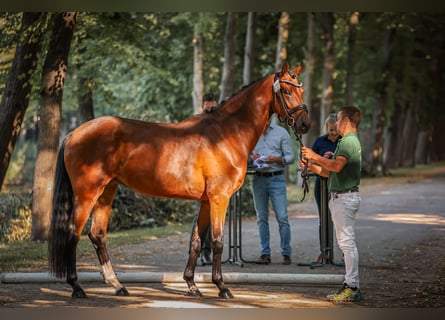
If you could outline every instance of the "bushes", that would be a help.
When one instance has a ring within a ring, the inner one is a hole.
[[[195,206],[194,201],[151,197],[135,192],[120,185],[118,192],[114,200],[109,226],[109,230],[112,231],[123,229],[130,229],[136,227],[155,227],[164,226],[170,223],[176,223],[180,224],[192,221],[195,211]]]
[[[195,214],[195,201],[166,198],[162,198],[150,197],[133,191],[120,185],[117,195],[114,200],[109,226],[109,231],[113,231],[141,227],[159,227],[171,224],[178,224],[191,223]],[[32,219],[31,215],[32,203],[32,197],[31,193],[0,193],[0,242],[15,242],[29,239],[31,234]],[[255,215],[251,191],[247,182],[242,189],[241,205],[242,209],[242,216],[248,216]],[[84,229],[84,233],[88,232],[89,224]]]
[[[29,239],[31,234],[31,211],[32,205],[31,194],[3,193],[5,194],[0,194],[0,242],[16,242]]]
[[[122,229],[129,229],[137,227],[155,227],[164,226],[170,223],[182,224],[191,222],[195,214],[195,201],[166,198],[159,198],[146,196],[135,192],[125,187],[120,186],[114,201],[112,211],[109,227],[110,232]],[[248,216],[255,215],[251,190],[244,185],[242,189],[242,196],[241,200],[242,211],[244,216]]]

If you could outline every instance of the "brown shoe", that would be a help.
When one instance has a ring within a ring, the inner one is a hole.
[[[285,265],[289,265],[291,264],[291,260],[290,256],[286,255],[283,255],[283,260],[282,264]]]
[[[269,255],[264,254],[262,255],[258,258],[256,259],[255,263],[258,264],[266,264],[266,265],[270,263],[271,263],[271,256]]]

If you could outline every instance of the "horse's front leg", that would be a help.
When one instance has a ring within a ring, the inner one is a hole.
[[[229,199],[224,201],[220,201],[218,206],[213,206],[216,208],[212,208],[211,219],[211,239],[213,255],[212,276],[212,282],[218,287],[219,291],[219,298],[229,299],[234,297],[229,289],[225,287],[223,279],[222,270],[222,257],[224,242],[224,228],[225,218],[227,210]]]

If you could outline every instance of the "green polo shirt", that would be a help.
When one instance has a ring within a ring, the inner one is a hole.
[[[334,159],[339,156],[343,156],[348,159],[347,163],[342,170],[338,173],[331,172],[328,179],[328,187],[330,192],[340,192],[353,190],[358,192],[361,174],[361,145],[356,132],[350,132],[342,138],[339,141],[333,157]]]

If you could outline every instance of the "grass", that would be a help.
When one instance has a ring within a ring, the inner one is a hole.
[[[47,270],[47,242],[20,241],[15,243],[4,243],[0,244],[0,273],[36,270]],[[187,224],[181,224],[179,225],[171,225],[163,227],[153,228],[141,228],[114,232],[107,235],[108,239],[108,245],[110,250],[117,246],[139,243],[143,241],[159,237],[163,237],[180,232],[190,232],[191,225]],[[87,236],[82,236],[77,251],[78,255],[83,255],[94,254],[94,250]]]

